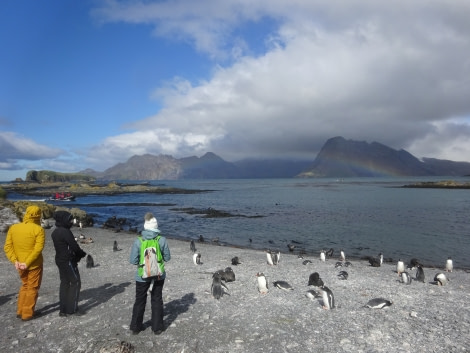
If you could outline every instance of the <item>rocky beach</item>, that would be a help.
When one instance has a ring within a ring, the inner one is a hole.
[[[395,264],[384,264],[380,267],[371,267],[367,261],[351,261],[351,267],[335,267],[339,253],[323,262],[317,257],[299,258],[296,253],[282,254],[278,265],[268,265],[263,251],[220,246],[209,240],[203,243],[196,241],[197,251],[201,253],[201,265],[194,265],[189,242],[168,238],[172,259],[166,264],[167,278],[164,285],[165,331],[156,337],[148,326],[137,335],[132,335],[129,328],[135,288],[134,277],[135,267],[128,263],[129,250],[137,234],[94,228],[71,228],[77,237],[91,238],[94,242],[80,244],[83,249],[94,258],[95,267],[86,268],[84,259],[79,265],[82,281],[79,309],[85,314],[81,316],[58,317],[59,276],[54,260],[54,250],[50,236],[52,229],[46,230],[46,245],[44,251],[44,275],[36,308],[42,315],[26,323],[15,317],[16,297],[21,282],[12,264],[7,260],[3,251],[0,257],[1,272],[0,313],[3,329],[0,335],[0,351],[7,352],[275,352],[467,352],[470,345],[470,289],[469,272],[457,270],[447,274],[450,280],[444,287],[433,283],[434,276],[445,268],[424,268],[426,278],[424,283],[415,281],[408,285],[400,283]],[[323,310],[321,297],[311,299],[306,296],[308,289],[319,289],[308,286],[309,275],[316,271],[334,294],[336,309]],[[236,275],[235,281],[226,283],[228,290],[218,301],[211,296],[212,273],[230,266]],[[366,308],[365,304],[372,298],[384,298],[393,302],[391,306],[381,309]],[[257,272],[263,272],[268,279],[269,292],[263,295],[258,292],[256,277]],[[274,281],[286,281],[294,288],[290,292],[272,286]],[[349,273],[348,280],[343,280],[337,275],[342,269]],[[242,264],[232,266],[231,259],[236,256]],[[150,305],[148,301],[145,318],[150,318]],[[117,241],[120,251],[113,251],[113,241]],[[2,250],[6,233],[1,233]],[[409,272],[414,277],[415,269]]]

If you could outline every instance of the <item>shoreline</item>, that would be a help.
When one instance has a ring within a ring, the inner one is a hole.
[[[422,351],[445,352],[465,352],[468,346],[470,323],[470,287],[469,274],[461,269],[448,274],[451,282],[442,287],[431,283],[436,272],[443,272],[442,268],[425,267],[426,283],[413,281],[411,285],[399,283],[394,264],[385,263],[380,268],[373,268],[365,261],[350,259],[352,267],[335,268],[336,258],[321,262],[318,257],[306,256],[312,263],[304,266],[296,254],[283,253],[277,266],[267,266],[265,251],[196,242],[196,248],[202,255],[202,265],[194,266],[188,241],[168,237],[172,260],[166,264],[167,277],[163,291],[166,329],[161,335],[155,336],[148,327],[137,336],[130,335],[129,326],[135,291],[134,277],[135,267],[128,263],[129,249],[137,234],[125,232],[115,232],[99,228],[72,229],[74,234],[93,238],[93,243],[79,245],[94,257],[95,267],[87,270],[84,260],[79,263],[82,285],[79,305],[86,315],[63,318],[58,316],[58,271],[54,262],[54,251],[50,237],[51,229],[46,230],[46,244],[44,252],[44,278],[39,294],[37,309],[43,311],[43,316],[27,322],[15,319],[16,297],[20,282],[16,272],[3,253],[0,257],[1,271],[0,318],[5,324],[0,336],[0,351],[13,352],[113,352],[112,348],[125,343],[133,346],[136,353],[157,350],[169,352],[263,352],[271,351],[292,352],[409,352]],[[322,310],[322,301],[318,297],[312,300],[306,297],[309,274],[317,271],[325,283],[333,291],[337,307],[332,310]],[[236,281],[227,283],[228,293],[218,301],[210,295],[212,273],[230,266],[236,274]],[[382,297],[393,301],[393,305],[385,309],[369,309],[364,307],[369,299]],[[258,293],[255,275],[259,271],[267,276],[269,293],[264,295]],[[288,281],[295,289],[288,292],[274,287],[272,283],[278,280]],[[341,269],[349,272],[349,280],[341,280],[337,275]],[[242,263],[237,266],[231,265],[231,259],[237,255]],[[150,317],[150,306],[148,302],[144,321]],[[114,239],[122,250],[113,252]]]

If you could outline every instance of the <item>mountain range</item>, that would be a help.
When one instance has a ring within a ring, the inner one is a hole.
[[[201,157],[194,156],[176,159],[168,155],[153,155],[149,154],[133,156],[123,163],[119,163],[112,167],[102,172],[87,169],[79,173],[94,177],[100,180],[162,180],[195,179],[246,178],[287,178],[300,177],[304,178],[333,177],[339,178],[350,177],[416,176],[459,176],[470,175],[470,163],[428,158],[419,159],[403,149],[396,150],[377,142],[370,143],[363,141],[346,140],[342,137],[333,137],[326,142],[314,160],[262,159],[246,159],[235,162],[228,162],[210,151]]]

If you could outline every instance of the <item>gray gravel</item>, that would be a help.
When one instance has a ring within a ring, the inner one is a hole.
[[[165,324],[168,329],[156,337],[148,327],[138,335],[130,335],[129,325],[134,296],[134,267],[128,263],[129,249],[136,235],[91,228],[73,228],[74,234],[92,238],[94,242],[80,246],[94,257],[96,267],[87,269],[83,260],[79,266],[82,278],[82,288],[80,306],[86,315],[63,318],[58,316],[58,293],[59,281],[50,234],[52,229],[47,230],[44,276],[37,307],[44,315],[31,321],[23,322],[15,317],[16,297],[20,282],[12,264],[8,262],[2,250],[0,258],[1,273],[0,314],[3,328],[0,333],[0,352],[132,352],[160,352],[434,352],[468,352],[470,345],[470,288],[469,273],[459,270],[449,273],[450,283],[443,288],[431,283],[435,274],[443,269],[425,268],[426,283],[400,284],[393,264],[385,264],[378,268],[370,267],[368,261],[352,261],[353,267],[335,268],[336,258],[321,262],[319,258],[308,257],[313,263],[306,265],[294,254],[282,254],[278,266],[268,266],[265,252],[219,246],[209,243],[196,243],[197,250],[202,254],[202,265],[193,265],[189,242],[168,239],[173,259],[166,266],[168,275],[164,288]],[[312,272],[318,272],[335,297],[337,309],[323,310],[321,298],[312,300],[306,297],[308,278]],[[226,284],[230,292],[217,301],[211,297],[212,272],[231,266],[237,280]],[[384,309],[370,309],[363,307],[370,299],[380,297],[393,301],[393,305]],[[258,294],[255,273],[264,272],[269,280],[269,293],[265,295]],[[286,281],[294,287],[293,291],[284,291],[271,285],[276,280]],[[341,269],[349,273],[348,280],[340,280],[337,275]],[[243,264],[232,266],[231,258],[237,255]],[[123,251],[112,252],[114,239]],[[1,244],[3,249],[5,234],[1,232]],[[150,304],[148,304],[145,318],[149,318]]]

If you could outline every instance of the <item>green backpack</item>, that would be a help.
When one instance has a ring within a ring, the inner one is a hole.
[[[145,279],[146,278],[158,278],[165,272],[164,263],[161,252],[159,244],[160,235],[155,238],[146,240],[144,240],[139,236],[141,243],[140,254],[140,258],[138,270],[138,275]]]

